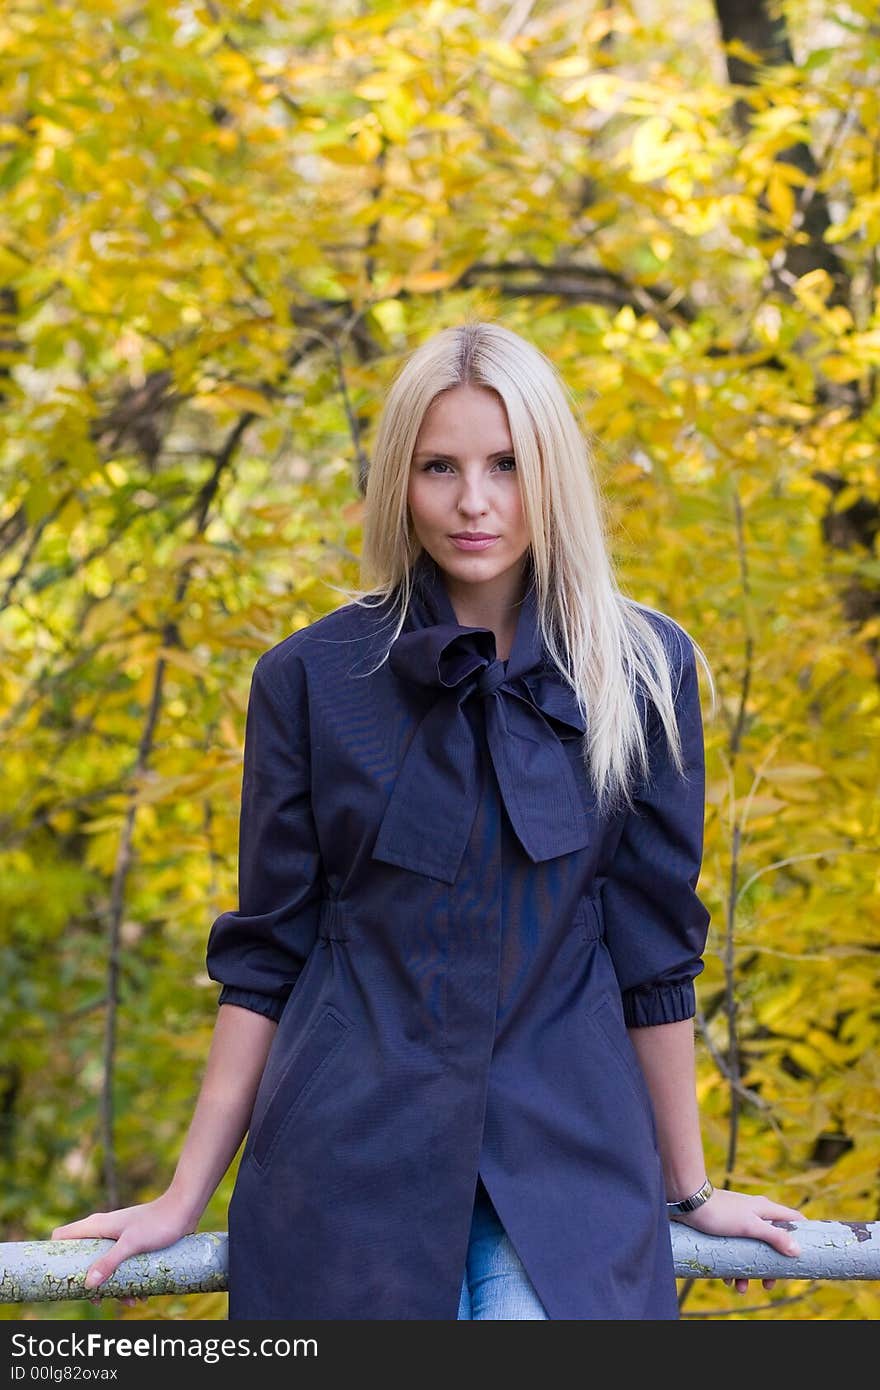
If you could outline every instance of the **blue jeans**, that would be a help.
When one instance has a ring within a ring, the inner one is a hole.
[[[457,1320],[547,1320],[548,1316],[501,1222],[482,1180],[478,1178],[465,1270]]]

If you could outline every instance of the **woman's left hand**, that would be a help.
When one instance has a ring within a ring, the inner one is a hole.
[[[783,1227],[773,1226],[772,1221],[795,1221],[805,1219],[803,1212],[775,1202],[763,1196],[753,1196],[739,1192],[716,1188],[707,1202],[692,1213],[673,1216],[674,1219],[706,1234],[760,1239],[784,1255],[797,1256],[802,1252],[794,1235]],[[749,1285],[749,1278],[726,1278],[722,1281],[728,1286],[735,1284],[737,1293],[746,1293]],[[777,1279],[762,1279],[762,1286],[767,1290],[774,1288]]]

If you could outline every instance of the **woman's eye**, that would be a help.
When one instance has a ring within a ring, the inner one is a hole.
[[[450,466],[447,460],[440,459],[430,459],[425,462],[423,469],[427,472],[444,470],[448,470]],[[516,462],[514,456],[508,456],[498,460],[495,466],[505,471],[510,471],[516,467]]]

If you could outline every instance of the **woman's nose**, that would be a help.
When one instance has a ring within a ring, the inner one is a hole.
[[[462,479],[460,485],[457,505],[459,510],[464,514],[481,514],[485,512],[488,506],[486,496],[485,488],[481,481]]]

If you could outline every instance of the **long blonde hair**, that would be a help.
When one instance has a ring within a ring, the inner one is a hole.
[[[590,447],[573,414],[566,387],[552,362],[537,348],[499,323],[474,321],[439,331],[405,359],[386,395],[367,478],[361,562],[361,590],[347,591],[350,601],[371,607],[397,600],[391,611],[395,628],[388,645],[401,632],[411,591],[411,570],[422,552],[408,517],[407,490],[416,438],[429,405],[439,393],[465,383],[496,391],[506,407],[530,543],[539,622],[547,651],[576,695],[587,724],[583,755],[600,810],[621,799],[630,806],[636,778],[648,772],[648,739],[635,694],[638,680],[658,712],[677,772],[684,772],[669,653],[647,614],[653,610],[620,592],[606,540],[607,520]],[[701,649],[677,623],[672,623],[680,644],[691,642],[715,695],[711,669]]]

